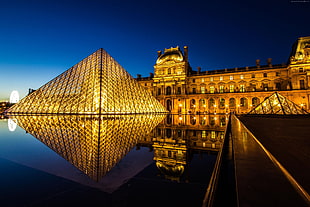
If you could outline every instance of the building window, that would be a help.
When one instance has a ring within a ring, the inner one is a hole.
[[[255,97],[253,98],[252,99],[252,106],[254,107],[258,105],[260,101],[259,98]]]
[[[225,108],[225,99],[224,98],[220,98],[219,101],[219,108]]]
[[[168,68],[168,74],[171,74],[171,68]]]
[[[196,117],[195,116],[191,116],[190,119],[190,123],[193,125],[197,124],[196,123]],[[193,131],[193,136],[196,136],[196,133],[195,135],[196,131]]]
[[[298,81],[300,82],[300,89],[305,89],[305,81],[303,80]]]
[[[195,99],[192,99],[190,102],[190,108],[193,109],[196,107],[195,103],[196,103]]]
[[[161,95],[161,90],[162,89],[158,88],[158,95]]]
[[[220,78],[220,81],[223,81],[223,76],[220,76],[219,80]]]
[[[213,108],[215,105],[215,101],[212,97],[210,100],[209,98],[209,108]]]
[[[243,107],[247,107],[247,99],[245,98],[241,98],[240,101],[240,106]]]
[[[202,132],[202,138],[206,138],[207,133],[206,132],[204,129]],[[203,120],[204,120],[204,119],[203,118]]]
[[[171,95],[171,87],[169,85],[166,89],[166,95]]]
[[[299,68],[299,72],[304,72],[304,69],[303,68]]]
[[[263,83],[263,88],[266,92],[268,89],[268,83]]]
[[[230,92],[234,92],[234,85],[230,85]]]
[[[201,78],[201,82],[205,82],[204,78]]]
[[[213,82],[213,77],[210,77],[210,82]]]
[[[231,108],[235,108],[236,105],[235,100],[234,98],[230,98],[229,101],[229,107]]]
[[[267,73],[263,73],[263,77],[267,77]]]
[[[195,83],[195,79],[192,79],[192,82]]]
[[[209,120],[210,125],[213,126],[215,125],[215,117],[210,117]],[[212,132],[211,133],[212,135]],[[215,136],[214,137],[215,139]],[[211,138],[212,138],[212,137],[211,136]]]
[[[219,87],[219,91],[220,93],[224,93],[224,85],[220,85]]]
[[[245,86],[244,85],[240,85],[240,92],[245,92]]]
[[[254,78],[255,78],[255,74],[252,74],[251,77]]]
[[[206,103],[205,99],[200,99],[200,107],[206,107]]]
[[[280,82],[276,82],[276,88],[277,90],[281,90],[281,83]]]
[[[244,75],[240,75],[240,79],[244,79]]]
[[[280,72],[276,72],[276,76],[280,76]]]
[[[205,87],[201,87],[201,93],[203,93],[204,95],[205,91]]]
[[[196,88],[193,88],[192,90],[193,94],[196,94]]]
[[[233,76],[230,76],[230,80],[233,80]]]
[[[210,86],[210,93],[214,93],[214,86]]]
[[[215,131],[211,131],[211,139],[215,139],[216,138],[216,134]]]
[[[181,87],[178,87],[177,90],[177,94],[181,94]]]

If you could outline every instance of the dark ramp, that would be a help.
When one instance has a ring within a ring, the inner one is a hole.
[[[236,182],[237,193],[239,206],[265,206],[308,206],[307,202],[302,197],[289,181],[281,170],[274,164],[260,145],[255,140],[247,130],[241,125],[243,124],[233,117],[232,122],[232,134],[235,160]],[[262,131],[267,134],[271,129],[268,128],[268,124],[265,126],[255,121],[255,118],[252,117],[248,119],[255,124],[254,125]],[[247,123],[245,119],[242,120]],[[273,145],[277,145],[275,142]],[[283,153],[287,153],[284,150]]]
[[[289,172],[308,193],[310,192],[310,121],[310,116],[299,116],[294,115],[290,116],[257,116],[244,116],[239,118],[264,146]]]

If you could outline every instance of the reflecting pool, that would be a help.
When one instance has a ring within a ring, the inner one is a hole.
[[[64,116],[38,115],[36,116],[16,116],[0,120],[0,187],[1,193],[0,198],[1,206],[83,206],[88,205],[99,206],[201,206],[212,172],[218,151],[222,146],[227,119],[227,115],[145,115],[91,116]]]

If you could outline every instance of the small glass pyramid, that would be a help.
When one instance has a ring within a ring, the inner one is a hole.
[[[306,111],[293,102],[289,100],[280,94],[276,92],[267,98],[256,107],[249,112],[248,114],[282,114],[286,115],[293,114],[308,114]]]
[[[166,112],[165,108],[145,89],[118,63],[103,49],[100,49],[95,52],[72,67],[27,96],[7,110],[6,113],[17,114],[97,114],[126,114],[149,113],[155,113]]]

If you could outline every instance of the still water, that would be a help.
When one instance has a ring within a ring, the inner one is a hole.
[[[224,133],[227,117],[223,115],[145,115],[120,115],[113,116],[18,116],[0,120],[0,200],[1,206],[201,206],[211,176],[218,151],[223,143]]]

